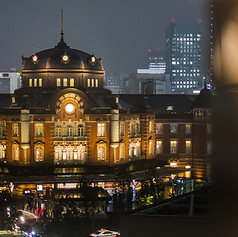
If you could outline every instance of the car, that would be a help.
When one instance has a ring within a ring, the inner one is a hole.
[[[108,230],[106,229],[101,228],[103,229],[98,230],[95,232],[91,234],[91,236],[98,237],[115,237],[120,236],[120,232]]]

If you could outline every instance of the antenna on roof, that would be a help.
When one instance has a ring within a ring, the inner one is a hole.
[[[62,39],[64,35],[63,30],[63,9],[61,9],[61,32],[60,35]]]
[[[64,42],[64,38],[63,25],[63,9],[61,9],[61,30],[60,37],[60,41],[57,46],[54,47],[58,48],[63,49],[69,48],[69,46],[66,46],[68,45]]]
[[[63,33],[63,9],[61,9],[61,33]]]

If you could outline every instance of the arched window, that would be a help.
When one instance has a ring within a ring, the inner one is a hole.
[[[106,149],[105,144],[98,144],[97,149],[97,159],[100,161],[105,161],[106,157]]]
[[[38,162],[42,162],[44,159],[44,144],[40,142],[39,142],[34,145],[34,149],[35,161]]]
[[[125,159],[125,145],[123,141],[121,144],[120,142],[119,151],[119,158],[121,159]]]
[[[6,145],[2,145],[1,143],[0,148],[0,159],[5,159],[5,155]]]
[[[12,157],[13,161],[19,161],[19,144],[17,143],[13,143],[12,146]]]
[[[153,139],[149,139],[149,155],[154,155],[154,143]]]
[[[14,137],[19,137],[19,124],[15,122],[12,124],[13,136]]]

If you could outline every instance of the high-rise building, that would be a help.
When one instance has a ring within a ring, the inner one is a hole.
[[[153,50],[149,49],[148,52],[148,68],[151,69],[157,69],[161,70],[161,73],[165,73],[166,67],[165,57],[165,53],[162,51],[158,49],[157,50]]]
[[[170,74],[171,81],[171,85],[172,93],[193,93],[193,90],[200,90],[203,86],[201,71],[201,20],[198,20],[196,24],[190,23],[183,23],[185,24],[175,22],[173,19],[166,31],[166,73]]]
[[[0,93],[6,94],[13,93],[14,93],[14,90],[20,88],[21,86],[21,77],[20,72],[16,72],[18,71],[14,68],[11,68],[10,71],[6,71],[0,72]]]

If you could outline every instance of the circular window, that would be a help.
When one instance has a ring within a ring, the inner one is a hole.
[[[65,109],[67,113],[73,113],[75,109],[74,105],[72,103],[68,103],[67,105],[66,103]]]

